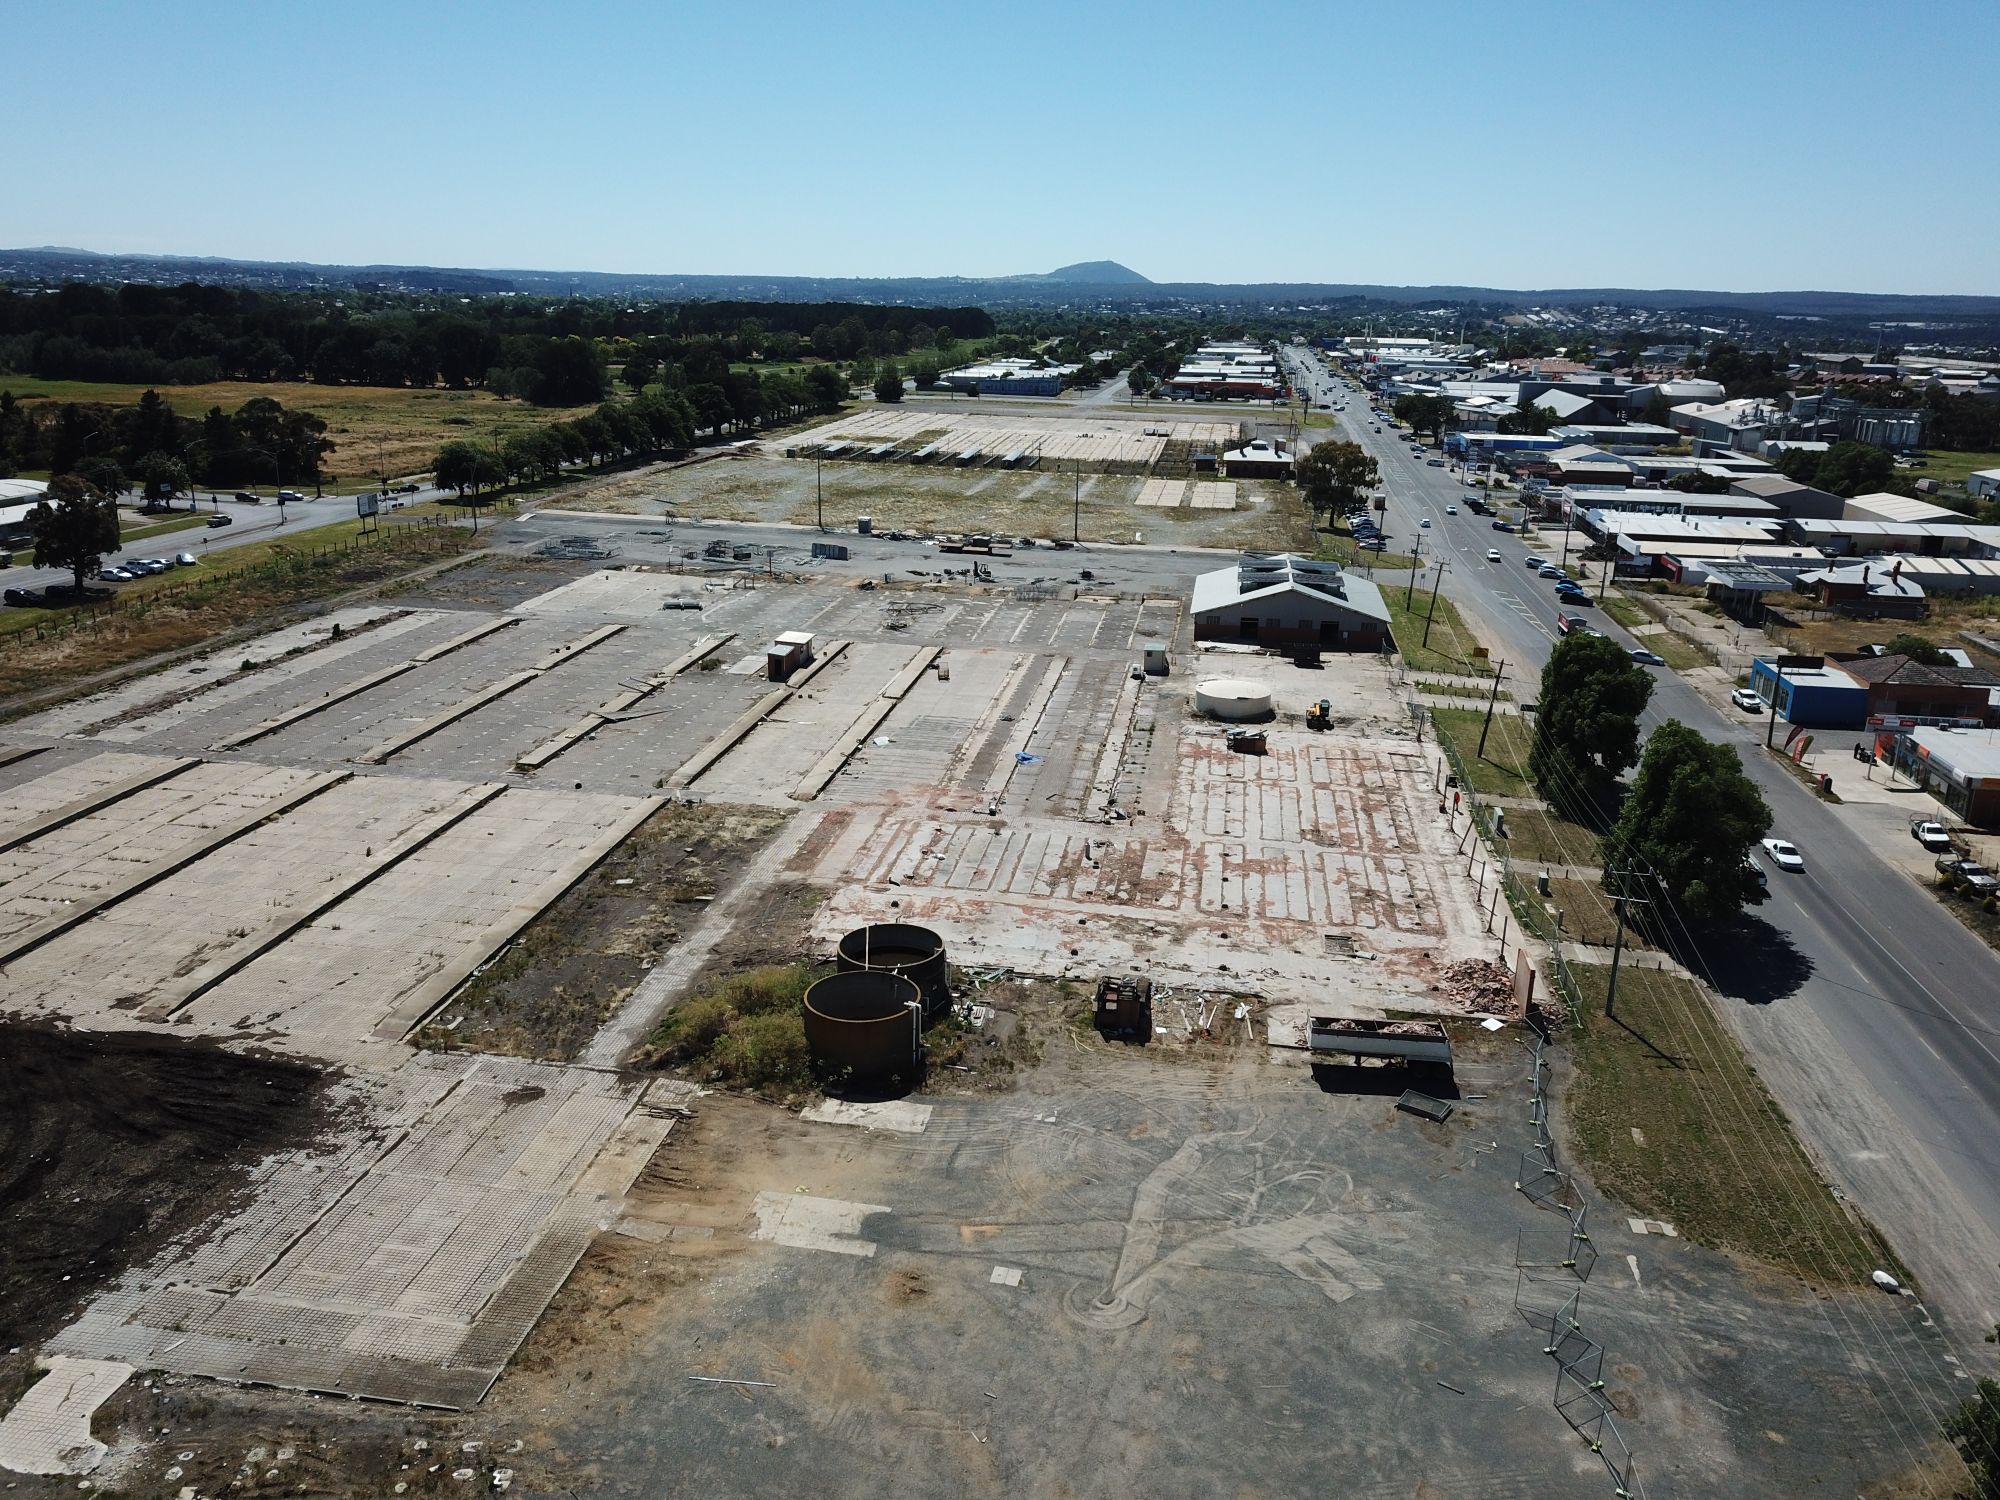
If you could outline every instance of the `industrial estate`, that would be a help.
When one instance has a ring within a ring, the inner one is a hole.
[[[2000,303],[1675,294],[1172,287],[1104,261],[996,283],[545,284],[540,275],[147,260],[40,250],[0,253],[0,1471],[20,1496],[870,1495],[1985,1496],[2000,1493],[2000,1053]]]

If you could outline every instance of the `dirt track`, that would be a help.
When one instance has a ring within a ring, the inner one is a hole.
[[[207,1043],[132,1033],[82,1033],[0,1022],[0,1222],[7,1226],[0,1266],[0,1348],[40,1339],[57,1329],[91,1291],[169,1239],[227,1206],[243,1172],[262,1155],[311,1131],[318,1119],[323,1075],[297,1064],[241,1056]]]

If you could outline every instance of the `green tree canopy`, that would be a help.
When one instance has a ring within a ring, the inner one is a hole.
[[[904,393],[902,376],[894,360],[885,359],[881,362],[873,383],[874,393],[878,402],[894,404],[902,401]]]
[[[1296,468],[1296,477],[1304,489],[1309,507],[1317,514],[1345,513],[1364,502],[1367,493],[1379,482],[1378,463],[1358,443],[1330,440],[1317,444],[1300,459]]]
[[[1638,761],[1639,719],[1653,692],[1652,675],[1632,662],[1626,650],[1604,636],[1573,633],[1558,641],[1543,669],[1535,737],[1530,753],[1530,772],[1544,797],[1573,817],[1594,815],[1609,797],[1619,776]]]
[[[1670,720],[1650,736],[1617,822],[1603,842],[1605,868],[1636,866],[1651,871],[1683,915],[1702,921],[1728,920],[1761,894],[1761,885],[1746,862],[1749,852],[1771,827],[1772,815],[1759,788],[1744,774],[1736,747],[1711,741],[1677,720]]]
[[[1978,1383],[1977,1393],[1962,1403],[1942,1424],[1944,1436],[1954,1444],[1965,1461],[1973,1481],[1972,1500],[2000,1500],[2000,1381],[1982,1377]]]
[[[1397,419],[1419,432],[1439,433],[1454,415],[1455,405],[1448,397],[1411,394],[1399,397],[1392,408]]]
[[[1932,666],[1949,667],[1955,664],[1945,651],[1928,638],[1918,633],[1898,633],[1887,644],[1886,649],[1889,654],[1906,656],[1918,663]]]
[[[41,568],[65,568],[72,572],[77,589],[82,589],[85,578],[96,571],[103,557],[121,550],[120,531],[115,503],[109,495],[99,494],[75,474],[62,474],[50,480],[47,499],[28,514],[35,545],[34,566]]]
[[[1881,491],[1895,472],[1893,457],[1887,450],[1870,444],[1852,441],[1834,443],[1827,452],[1819,457],[1811,483],[1817,488],[1847,498]]]
[[[1496,423],[1496,431],[1502,434],[1544,436],[1557,421],[1554,413],[1529,401],[1517,411],[1508,413],[1500,417]]]

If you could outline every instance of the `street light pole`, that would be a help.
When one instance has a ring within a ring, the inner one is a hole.
[[[817,516],[818,531],[825,532],[823,492],[821,477],[821,454],[817,450],[814,455],[815,465],[815,481]]]
[[[1073,460],[1073,544],[1080,544],[1080,495],[1081,459]]]

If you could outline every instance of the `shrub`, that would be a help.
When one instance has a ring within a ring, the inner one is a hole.
[[[741,1087],[768,1093],[788,1093],[810,1089],[813,1085],[801,1011],[795,1007],[737,1017],[714,1048],[709,1058],[725,1080]]]
[[[660,1026],[655,1039],[663,1060],[679,1063],[689,1062],[708,1054],[727,1029],[736,1014],[721,994],[705,994],[690,999],[670,1012]]]

